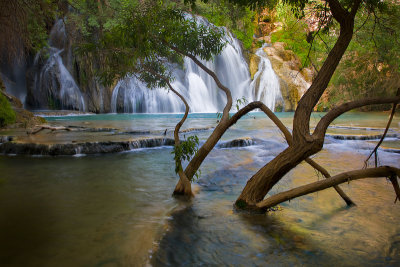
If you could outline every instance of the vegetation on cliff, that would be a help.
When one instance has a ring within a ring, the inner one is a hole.
[[[0,92],[0,128],[6,126],[10,124],[15,123],[16,117],[15,113],[11,106],[11,105],[4,95]]]
[[[364,96],[385,96],[395,94],[400,81],[400,40],[400,32],[399,5],[394,3],[379,3],[375,9],[371,9],[371,5],[362,5],[356,16],[354,37],[351,42],[329,85],[328,89],[318,105],[318,110],[326,110],[338,104]],[[318,71],[322,66],[339,33],[339,24],[331,18],[331,14],[320,5],[317,10],[311,8],[310,4],[306,5],[305,12],[301,14],[294,12],[286,5],[281,2],[273,11],[275,22],[281,23],[281,27],[271,35],[272,42],[283,42],[287,44],[286,48],[294,51],[301,60],[304,66],[312,66]],[[388,105],[364,107],[364,111],[376,108],[381,109],[389,109]]]

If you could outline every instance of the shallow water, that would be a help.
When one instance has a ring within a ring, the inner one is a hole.
[[[203,164],[201,178],[197,181],[198,193],[190,204],[184,205],[171,197],[172,190],[178,178],[174,174],[171,148],[144,149],[124,153],[76,157],[48,157],[0,156],[0,264],[8,266],[142,266],[148,264],[156,266],[203,265],[264,266],[322,265],[329,266],[398,266],[400,262],[400,204],[393,204],[395,196],[391,185],[384,178],[361,180],[342,185],[343,190],[357,203],[356,207],[347,208],[334,190],[329,189],[281,204],[282,211],[265,214],[251,214],[234,211],[232,205],[250,176],[286,147],[282,136],[261,113],[253,113],[237,124],[224,136],[223,140],[249,136],[256,140],[256,145],[242,148],[215,149]],[[328,137],[323,150],[314,159],[328,169],[332,175],[344,171],[361,168],[366,157],[376,141],[336,140]],[[51,118],[66,125],[93,124],[89,127],[110,127],[136,130],[163,129],[174,125],[181,115],[123,115],[90,116]],[[334,122],[335,126],[349,126],[341,132],[340,127],[329,129],[337,133],[363,134],[366,130],[355,127],[385,127],[387,115],[353,113]],[[305,164],[301,164],[276,185],[271,194],[319,179],[314,170]],[[188,124],[183,128],[213,126],[216,114],[192,114]],[[389,164],[399,167],[400,154],[379,151],[380,164]],[[290,128],[292,114],[281,113],[280,117]],[[399,118],[394,121],[394,134],[399,132]],[[198,131],[200,138],[207,136],[211,131]],[[398,144],[398,138],[389,141]],[[317,119],[312,119],[313,126]]]

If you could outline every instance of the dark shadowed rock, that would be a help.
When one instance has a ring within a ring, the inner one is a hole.
[[[92,154],[107,153],[112,153],[132,150],[133,149],[166,146],[174,146],[174,140],[169,138],[154,137],[156,138],[146,138],[127,141],[122,141],[116,142],[112,141],[100,142],[89,142],[65,144],[44,144],[24,143],[20,143],[8,141],[0,144],[0,153],[6,154],[41,155],[50,155],[54,156],[59,155]]]

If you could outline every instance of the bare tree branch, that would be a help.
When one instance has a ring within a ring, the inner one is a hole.
[[[179,131],[181,127],[187,118],[189,111],[189,106],[185,98],[178,92],[172,87],[168,78],[164,76],[159,74],[153,70],[149,68],[143,66],[144,70],[149,72],[155,76],[165,81],[171,91],[181,99],[185,106],[185,113],[183,117],[176,125],[174,130],[174,134],[175,146],[179,146],[180,144]],[[183,195],[191,197],[193,194],[191,190],[191,185],[190,181],[186,175],[182,168],[182,163],[180,159],[175,159],[177,160],[176,164],[180,167],[178,169],[179,180],[174,191],[174,194],[179,195]]]
[[[398,178],[395,176],[400,176],[400,169],[394,167],[386,166],[375,168],[371,168],[346,172],[336,175],[330,178],[305,185],[283,192],[279,193],[259,202],[256,205],[258,208],[267,209],[277,205],[281,203],[304,195],[323,190],[336,185],[354,180],[366,178],[390,177],[391,181]],[[397,187],[396,185],[397,179],[396,182],[392,182],[397,198],[400,198],[400,191],[397,183]]]
[[[40,125],[38,128],[27,132],[28,135],[34,135],[38,133],[43,130],[47,129],[53,131],[60,131],[64,130],[67,131],[71,131],[72,129],[67,127],[59,126],[58,126]]]
[[[204,64],[193,55],[189,53],[187,53],[172,45],[165,41],[162,42],[166,45],[171,49],[180,54],[188,57],[192,60],[202,69],[213,78],[217,85],[225,94],[227,98],[227,102],[225,106],[223,111],[223,115],[221,119],[221,121],[227,121],[229,118],[229,112],[232,106],[233,101],[230,89],[223,85],[215,73],[204,65]]]
[[[391,114],[384,132],[380,140],[373,150],[367,158],[364,163],[364,167],[366,168],[369,160],[374,153],[375,156],[375,166],[376,168],[378,164],[377,161],[377,151],[379,147],[382,143],[387,134],[394,116],[396,110],[397,104],[393,104],[393,108],[392,109]],[[400,96],[400,88],[398,88],[398,90],[396,94],[396,96]]]

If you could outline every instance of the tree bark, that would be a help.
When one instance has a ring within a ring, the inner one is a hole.
[[[347,48],[353,36],[354,20],[355,12],[350,13],[343,8],[337,0],[327,0],[328,3],[333,16],[340,24],[340,34],[335,44],[317,75],[315,79],[310,87],[300,100],[294,116],[293,125],[293,135],[294,143],[298,143],[302,140],[312,142],[313,140],[310,135],[310,130],[309,126],[310,122],[310,117],[314,107],[318,102],[323,93],[326,89],[329,82]],[[355,3],[359,3],[353,8],[358,8],[360,0],[355,0]]]

